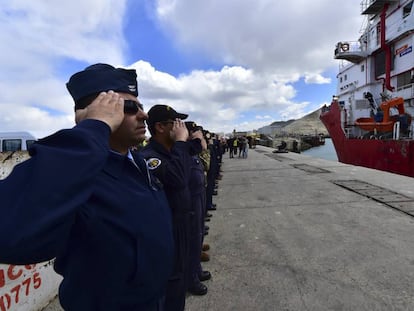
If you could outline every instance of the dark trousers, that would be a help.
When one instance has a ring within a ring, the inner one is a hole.
[[[185,301],[186,295],[187,285],[184,275],[177,278],[171,279],[168,281],[165,299],[165,303],[163,311],[184,311],[185,307]]]
[[[214,190],[215,180],[214,176],[211,176],[208,178],[208,182],[206,190],[206,208],[207,210],[212,207],[213,201],[213,194]]]
[[[189,212],[180,211],[173,214],[173,231],[175,246],[175,261],[172,275],[167,283],[165,298],[164,311],[184,311],[187,288],[189,269],[189,247],[191,216]]]
[[[205,191],[196,195],[192,198],[194,210],[194,217],[192,223],[191,229],[190,246],[190,272],[188,286],[190,288],[195,285],[199,282],[199,276],[202,271],[200,260],[200,256],[202,249],[202,245],[204,236],[204,232],[205,208]]]
[[[122,306],[118,309],[121,311],[165,311],[164,306],[165,301],[165,297],[161,297],[158,301],[153,302],[143,305],[125,306]]]

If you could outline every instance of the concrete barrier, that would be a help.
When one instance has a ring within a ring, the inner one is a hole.
[[[32,265],[24,265],[24,266],[0,264],[0,311],[33,311],[42,310],[52,300],[56,297],[59,284],[62,278],[54,272],[53,267],[53,260]],[[28,159],[30,155],[25,151],[12,152],[0,153],[0,179],[3,179],[9,175],[15,165]]]

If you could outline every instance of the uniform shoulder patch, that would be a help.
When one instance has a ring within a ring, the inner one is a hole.
[[[146,161],[146,162],[148,169],[153,170],[160,166],[161,164],[161,160],[157,158],[151,158]]]

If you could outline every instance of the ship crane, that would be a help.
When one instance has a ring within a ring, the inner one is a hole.
[[[380,107],[377,106],[373,98],[373,96],[370,92],[366,92],[365,91],[364,96],[368,101],[370,105],[371,109],[372,112],[374,116],[377,116],[381,111]]]

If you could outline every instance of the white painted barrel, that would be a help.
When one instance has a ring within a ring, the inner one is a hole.
[[[41,263],[33,265],[23,265],[25,266],[0,264],[0,311],[36,311],[41,310],[52,300],[56,297],[59,284],[62,278],[53,271],[53,261]],[[14,153],[8,152],[4,153],[0,153],[0,179],[5,178],[12,170],[15,165],[29,158],[27,151],[19,151]]]

